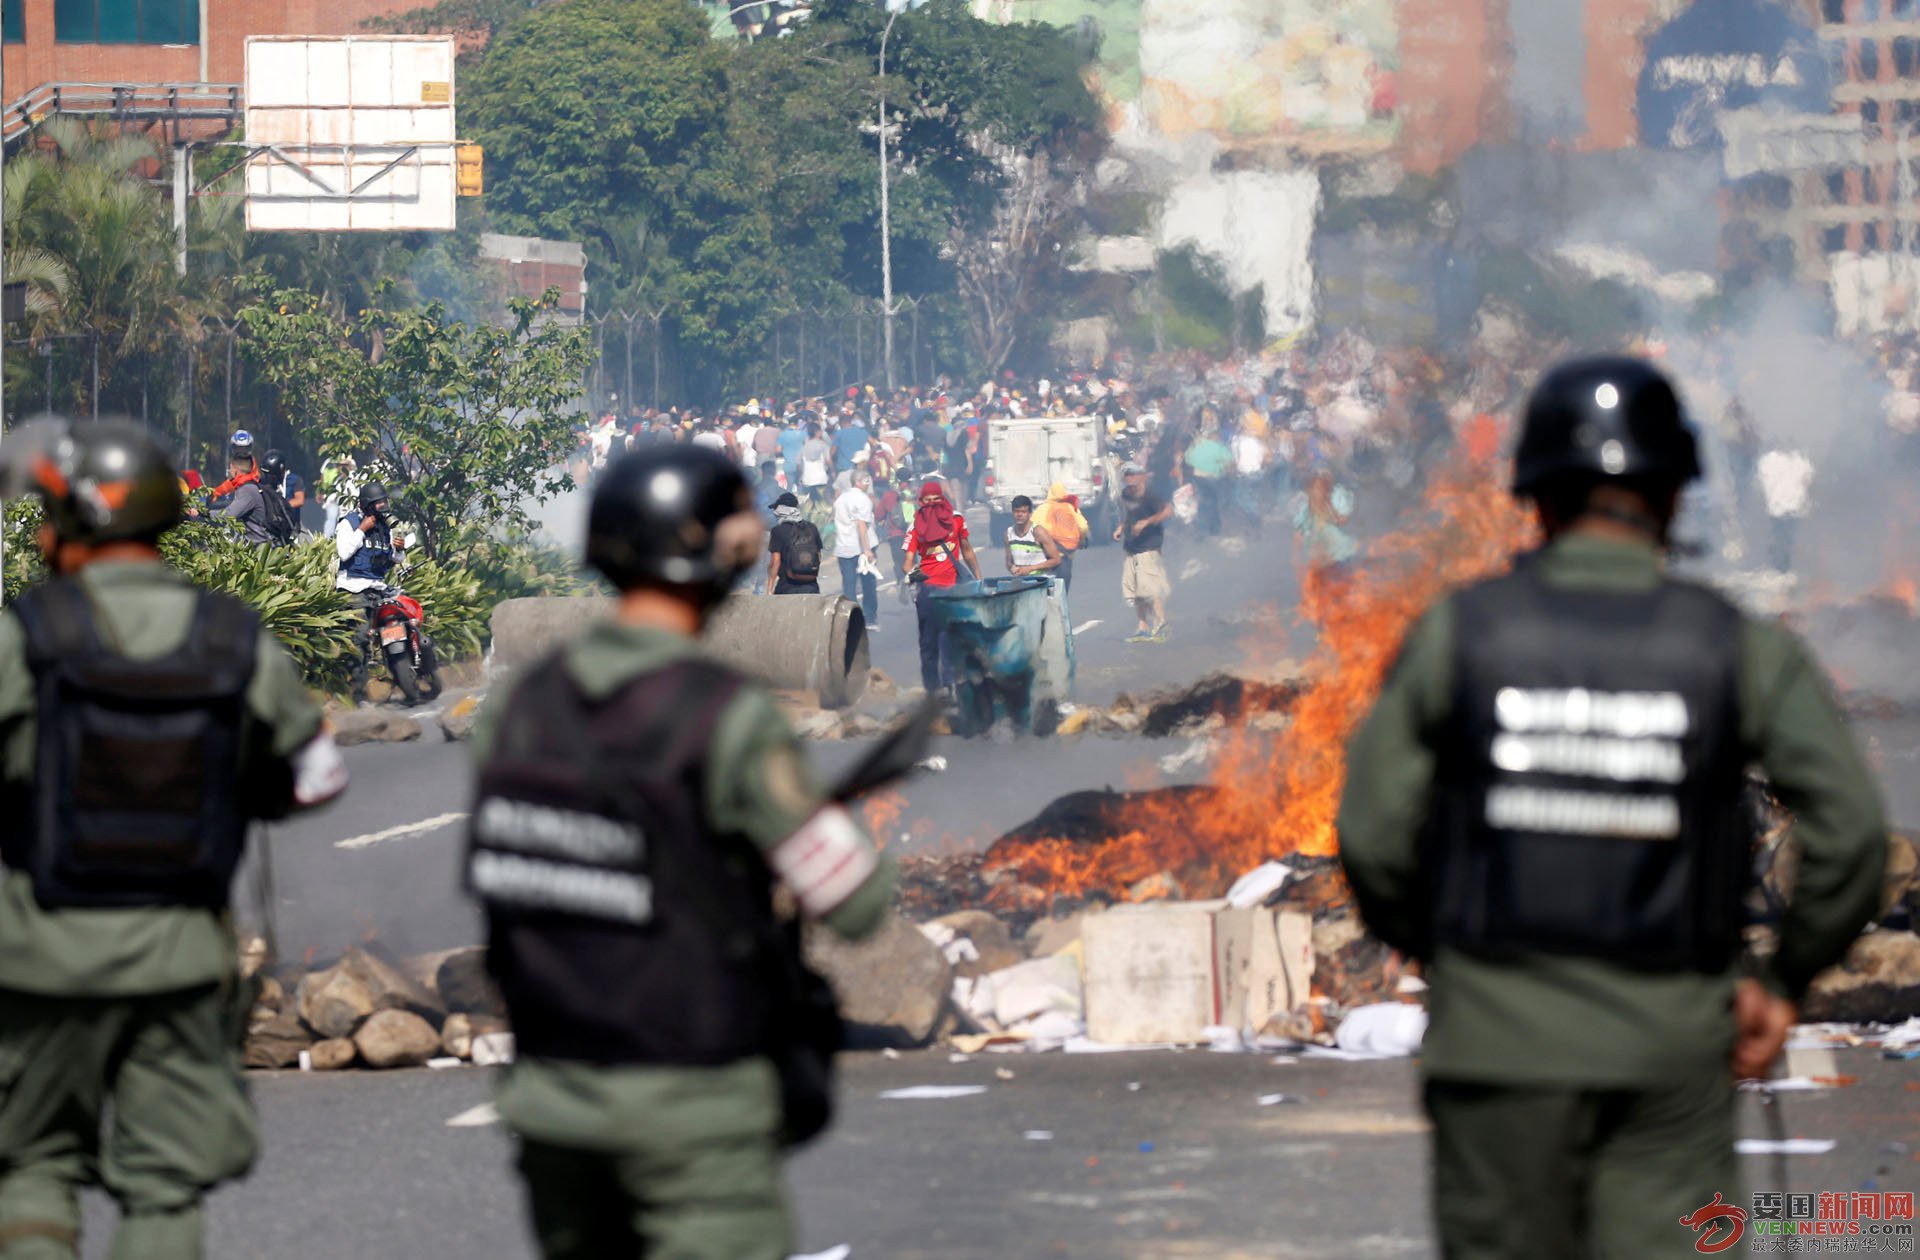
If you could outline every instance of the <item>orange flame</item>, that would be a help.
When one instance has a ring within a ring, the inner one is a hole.
[[[1371,706],[1409,628],[1426,609],[1450,589],[1504,569],[1532,537],[1532,514],[1507,493],[1499,432],[1482,416],[1430,478],[1426,496],[1398,530],[1372,543],[1364,565],[1307,571],[1298,614],[1317,629],[1317,644],[1306,666],[1307,685],[1293,706],[1289,724],[1275,737],[1234,719],[1224,737],[1210,791],[1145,795],[1126,810],[1127,827],[1100,843],[1058,838],[995,846],[992,865],[1009,869],[1024,883],[1068,895],[1099,889],[1124,899],[1132,885],[1162,872],[1171,873],[1189,896],[1218,895],[1233,878],[1266,860],[1294,853],[1329,856],[1337,851],[1335,819],[1345,780],[1346,743]]]
[[[877,848],[884,850],[898,828],[907,806],[907,799],[899,790],[884,789],[863,798],[860,805],[864,823]]]

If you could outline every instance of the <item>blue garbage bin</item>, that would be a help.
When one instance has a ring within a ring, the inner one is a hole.
[[[1021,730],[1034,730],[1037,704],[1064,700],[1072,669],[1070,631],[1052,579],[1042,576],[988,578],[932,591],[932,606],[943,633],[943,651],[955,685],[956,734],[979,734],[1004,716]]]

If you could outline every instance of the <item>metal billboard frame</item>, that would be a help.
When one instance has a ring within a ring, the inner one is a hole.
[[[250,36],[246,41],[246,137],[242,162],[249,231],[348,231],[451,230],[455,225],[457,146],[454,40],[443,36]]]

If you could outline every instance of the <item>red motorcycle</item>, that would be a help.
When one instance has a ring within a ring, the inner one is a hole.
[[[437,657],[431,638],[423,631],[424,610],[420,603],[403,592],[397,572],[389,582],[374,615],[375,640],[396,686],[409,706],[437,698],[441,693]]]

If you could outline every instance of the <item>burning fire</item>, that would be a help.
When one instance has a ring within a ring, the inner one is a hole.
[[[1344,783],[1346,742],[1370,707],[1408,629],[1421,613],[1450,589],[1503,569],[1532,538],[1531,514],[1507,493],[1498,422],[1482,417],[1429,480],[1426,496],[1398,530],[1372,543],[1363,564],[1307,572],[1298,614],[1317,629],[1317,645],[1306,667],[1307,685],[1293,707],[1290,723],[1276,738],[1235,721],[1227,731],[1211,791],[1143,796],[1133,805],[1127,828],[1096,844],[1061,838],[996,845],[989,864],[1010,870],[1023,883],[1067,895],[1099,889],[1124,899],[1131,885],[1169,871],[1189,896],[1218,895],[1238,875],[1266,860],[1296,853],[1327,856],[1336,852],[1335,817]]]

